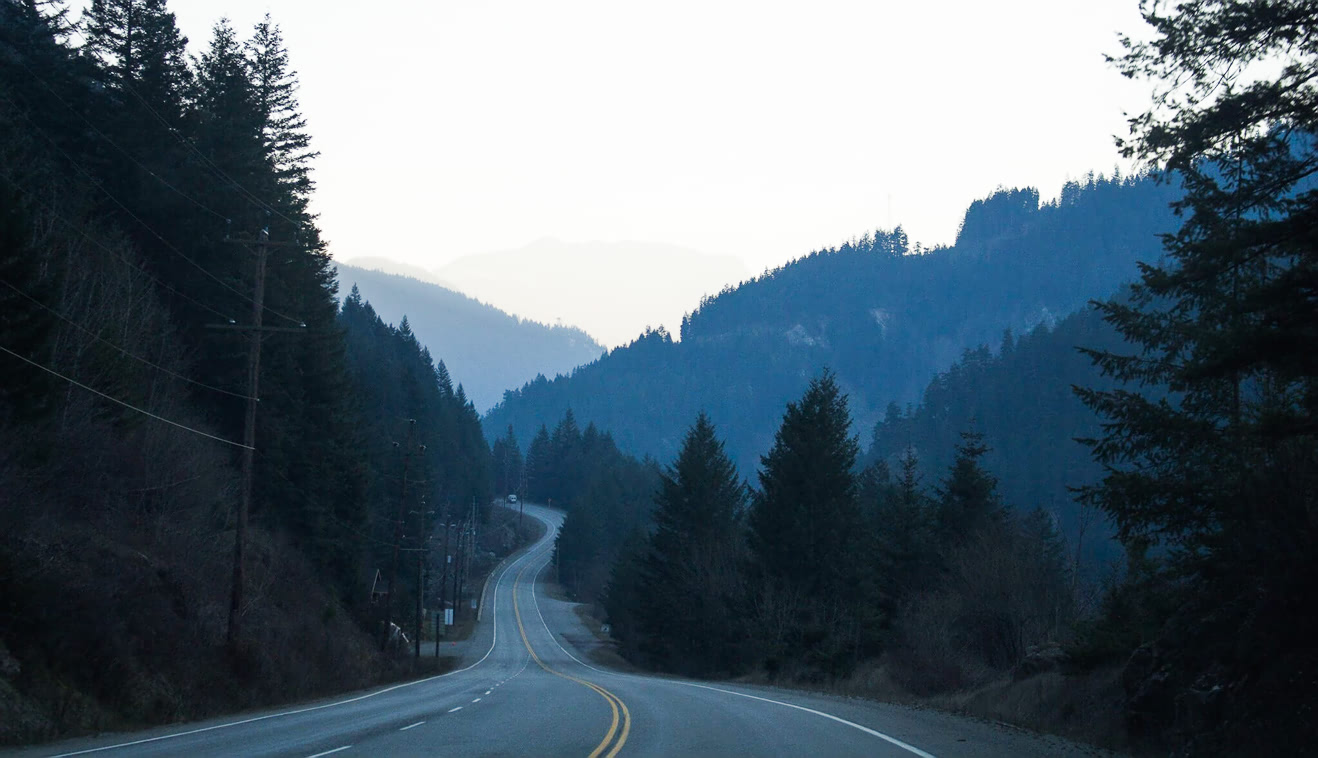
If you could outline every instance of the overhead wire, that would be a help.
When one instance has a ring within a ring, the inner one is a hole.
[[[0,344],[0,351],[8,354],[32,366],[61,379],[73,385],[114,403],[151,418],[191,433],[228,445],[254,451],[254,447],[219,437],[185,425],[155,414],[93,388],[11,350]]]
[[[288,222],[296,228],[300,229],[302,224],[284,214],[268,203],[262,200],[239,182],[235,180],[189,139],[176,128],[145,99],[129,82],[125,81],[121,85],[139,101],[144,108],[176,139],[191,151],[221,177],[259,208]],[[70,24],[68,31],[82,38],[84,47],[90,40],[75,24]]]
[[[29,67],[20,57],[16,58],[17,62],[56,99],[59,103],[89,126],[96,134],[120,152],[132,162],[167,188],[204,211],[227,223],[231,220],[227,215],[216,211],[194,197],[181,190],[141,162],[137,158],[107,135],[90,119],[71,105],[43,78]]]
[[[91,243],[144,276],[164,290],[183,299],[229,323],[236,323],[231,315],[222,312],[214,308],[162,281],[142,266],[123,255],[89,232],[80,225],[64,217],[51,206],[39,198],[33,197],[34,201],[44,209],[54,219],[62,223]],[[5,173],[0,173],[0,177],[16,189],[22,189],[21,185]]]
[[[165,247],[222,287],[248,303],[255,304],[254,299],[226,282],[184,253],[143,220],[98,181],[91,172],[82,166],[22,110],[15,108],[19,115],[30,125],[81,174],[126,214],[162,243]],[[299,326],[305,324],[303,320],[288,315],[262,304],[262,310]],[[5,97],[14,106],[13,101]]]
[[[176,379],[214,392],[247,400],[256,399],[244,394],[209,385],[180,374],[137,355],[113,343],[40,301],[4,279],[0,279],[0,283],[7,287],[25,299],[43,309],[71,326],[96,340],[125,355]]]

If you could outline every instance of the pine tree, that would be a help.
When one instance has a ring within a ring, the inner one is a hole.
[[[526,464],[527,496],[538,502],[548,502],[552,463],[551,452],[551,442],[550,435],[546,426],[542,424],[529,446],[526,458]]]
[[[1318,66],[1318,49],[1306,31],[1318,22],[1318,13],[1310,3],[1198,3],[1171,15],[1154,6],[1144,13],[1158,36],[1146,44],[1126,40],[1127,54],[1118,61],[1125,75],[1151,79],[1164,108],[1131,119],[1132,138],[1122,144],[1126,153],[1166,168],[1184,182],[1187,194],[1177,207],[1189,216],[1180,231],[1165,238],[1167,262],[1147,267],[1128,300],[1100,303],[1100,311],[1140,352],[1090,351],[1103,372],[1120,380],[1170,388],[1171,398],[1125,388],[1109,392],[1078,390],[1085,402],[1109,420],[1104,438],[1094,441],[1094,453],[1109,471],[1102,484],[1083,493],[1113,518],[1124,540],[1149,538],[1179,546],[1185,569],[1236,577],[1245,587],[1254,585],[1260,570],[1283,586],[1318,572],[1312,549],[1318,452],[1318,313],[1312,282],[1318,280],[1318,246],[1311,233],[1318,218],[1318,191],[1304,183],[1318,161],[1318,106],[1311,74]],[[1271,77],[1248,65],[1267,61]]]
[[[947,477],[937,492],[939,499],[936,522],[938,540],[945,548],[972,540],[983,530],[1001,522],[1004,512],[996,490],[997,480],[983,468],[980,459],[990,450],[983,444],[983,435],[976,432],[962,432],[963,441],[957,448],[956,456]]]
[[[653,518],[655,526],[644,559],[638,600],[642,605],[634,614],[641,628],[641,652],[657,666],[689,675],[729,673],[738,666],[737,641],[743,637],[735,618],[734,606],[741,591],[739,565],[741,558],[739,526],[746,499],[744,486],[706,414],[701,413],[687,434],[676,460],[662,475]]]
[[[252,37],[244,45],[250,68],[256,107],[263,124],[262,135],[265,156],[276,182],[292,203],[290,210],[303,212],[314,185],[310,177],[310,162],[320,154],[311,149],[306,120],[301,114],[296,95],[299,86],[296,73],[292,69],[280,29],[267,14],[256,26]]]
[[[187,39],[178,30],[174,14],[167,9],[165,0],[94,0],[84,13],[80,26],[86,39],[87,51],[102,60],[105,85],[121,94],[125,102],[134,101],[139,104],[129,110],[149,117],[148,109],[175,126],[180,124],[190,93],[191,73],[187,65]]]
[[[901,458],[899,475],[895,480],[873,488],[865,500],[873,504],[874,557],[878,572],[876,591],[885,616],[890,617],[900,603],[930,582],[932,567],[931,555],[937,550],[933,537],[932,508],[928,497],[921,488],[918,461],[913,449],[908,448]]]
[[[1126,155],[1147,161],[1183,182],[1187,195],[1176,206],[1187,218],[1180,230],[1164,238],[1167,257],[1145,267],[1128,300],[1099,304],[1102,313],[1135,348],[1135,352],[1095,351],[1089,353],[1106,375],[1131,383],[1114,391],[1079,390],[1082,399],[1106,419],[1103,435],[1091,444],[1106,473],[1101,484],[1083,490],[1082,497],[1107,512],[1128,544],[1151,542],[1169,546],[1183,603],[1160,640],[1158,686],[1179,704],[1152,719],[1208,718],[1221,744],[1197,734],[1201,751],[1219,754],[1300,752],[1318,740],[1312,718],[1273,719],[1272,713],[1302,713],[1315,707],[1311,677],[1299,679],[1290,672],[1314,669],[1312,608],[1318,581],[1318,369],[1318,237],[1318,193],[1311,180],[1318,163],[1317,7],[1305,1],[1237,2],[1198,0],[1169,7],[1154,3],[1141,8],[1155,35],[1147,43],[1125,40],[1126,52],[1117,62],[1125,75],[1152,81],[1155,107],[1131,120],[1131,138],[1121,143]],[[1207,717],[1184,707],[1178,689],[1226,690]],[[1257,729],[1250,719],[1271,719],[1267,728]]]
[[[762,459],[760,489],[749,516],[750,546],[754,562],[761,573],[776,583],[791,586],[834,603],[851,594],[850,585],[855,575],[856,547],[861,523],[854,470],[859,444],[851,435],[846,397],[841,393],[832,374],[827,372],[813,381],[799,402],[789,404],[771,450]]]
[[[523,460],[513,427],[510,423],[504,436],[497,440],[492,447],[492,458],[494,466],[494,487],[497,497],[521,492],[523,480]]]

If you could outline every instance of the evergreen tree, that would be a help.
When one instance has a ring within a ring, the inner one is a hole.
[[[735,604],[741,592],[739,564],[741,558],[739,526],[747,494],[708,417],[702,412],[688,432],[676,461],[662,474],[653,512],[654,527],[645,556],[637,600],[642,604],[635,613],[641,632],[641,652],[656,666],[692,676],[734,672],[739,663],[739,644],[745,635],[736,622]]]
[[[933,564],[931,556],[936,550],[932,524],[933,510],[928,497],[921,488],[917,456],[909,447],[900,460],[900,471],[895,480],[890,481],[885,465],[878,474],[872,466],[865,476],[868,486],[862,488],[862,501],[872,509],[870,530],[873,536],[871,559],[876,573],[874,590],[885,621],[894,613],[898,605],[918,590],[928,585]]]
[[[296,95],[299,86],[296,73],[292,69],[280,29],[267,14],[255,27],[253,35],[244,45],[250,70],[255,104],[263,126],[262,131],[264,154],[277,183],[294,203],[302,212],[314,186],[310,176],[310,162],[320,154],[311,149],[305,118],[301,115]]]
[[[492,458],[494,469],[494,488],[496,496],[521,493],[523,482],[523,460],[513,428],[510,423],[503,438],[496,440],[492,449]]]
[[[850,434],[850,419],[845,398],[829,371],[812,382],[799,402],[789,404],[771,449],[763,458],[759,478],[761,487],[749,515],[751,555],[760,573],[778,584],[789,585],[833,603],[850,596],[860,523],[854,468],[859,444]]]
[[[101,60],[104,84],[121,95],[125,102],[134,101],[137,106],[129,105],[130,112],[153,118],[155,114],[178,127],[188,102],[193,75],[187,65],[187,39],[178,30],[174,14],[168,10],[165,0],[93,0],[81,19],[81,29],[86,39],[86,50]]]
[[[1210,718],[1217,738],[1196,734],[1201,750],[1214,753],[1303,751],[1317,739],[1312,719],[1260,730],[1248,722],[1278,712],[1299,713],[1314,707],[1313,687],[1288,673],[1314,668],[1312,606],[1318,584],[1318,520],[1318,353],[1312,348],[1318,335],[1318,238],[1318,191],[1311,181],[1318,164],[1317,7],[1304,1],[1233,2],[1199,0],[1168,7],[1152,3],[1141,7],[1155,34],[1148,42],[1125,41],[1127,53],[1117,62],[1125,75],[1152,80],[1155,108],[1133,119],[1124,153],[1174,171],[1187,190],[1177,209],[1189,216],[1179,233],[1165,237],[1166,258],[1146,267],[1128,302],[1100,303],[1104,316],[1138,349],[1134,354],[1095,350],[1091,354],[1105,374],[1133,384],[1113,391],[1080,390],[1081,397],[1107,420],[1092,450],[1107,472],[1101,483],[1081,495],[1110,515],[1125,541],[1168,544],[1184,602],[1161,642],[1157,686],[1179,705],[1155,713],[1153,721],[1193,730],[1179,719]],[[1227,690],[1210,717],[1182,707],[1181,690]],[[1165,397],[1151,394],[1149,386],[1171,390]],[[1267,747],[1255,740],[1266,731]]]
[[[962,443],[956,448],[956,456],[947,477],[938,491],[939,498],[936,522],[937,535],[941,545],[948,546],[974,539],[979,532],[1001,521],[1003,514],[1002,505],[996,492],[997,480],[982,467],[980,460],[989,449],[984,445],[982,434],[975,432],[962,432]]]
[[[542,424],[528,448],[525,465],[526,469],[527,496],[538,502],[547,502],[550,495],[550,486],[552,459],[550,435],[546,426]]]

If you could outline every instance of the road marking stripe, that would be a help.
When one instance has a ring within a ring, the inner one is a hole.
[[[462,706],[458,706],[449,710],[448,713],[453,713],[462,710]]]
[[[480,697],[473,699],[472,703],[476,703],[481,702],[482,698],[478,698]]]
[[[854,728],[890,743],[922,758],[937,758],[931,754],[891,736],[831,714],[803,706],[725,689],[687,682],[673,682],[682,685],[704,689],[782,706],[802,711],[834,721]]]
[[[111,745],[58,754],[50,758],[66,758],[134,746],[237,726],[285,716],[297,715],[353,703],[400,689],[425,683],[470,670],[482,664],[491,654],[498,643],[497,602],[493,614],[493,639],[490,647],[479,660],[467,667],[431,677],[395,685],[373,692],[336,702],[260,716],[222,724]],[[505,565],[496,584],[496,592],[514,565],[526,562],[533,557],[539,557],[545,550],[533,555],[529,548],[527,552]]]
[[[790,703],[700,684],[673,679],[665,678],[670,683],[718,692],[770,703],[810,713],[856,729],[894,745],[921,758],[936,758],[934,755],[891,736],[862,725],[825,712]],[[595,667],[581,660],[570,652],[560,643],[549,628],[539,606],[535,586],[541,573],[548,566],[547,562],[536,571],[532,586],[532,597],[537,613],[552,642],[567,656],[586,668],[599,673],[621,677],[636,678],[632,675],[606,671]],[[527,568],[523,568],[514,580],[514,604],[516,616],[516,587]],[[605,758],[612,758],[621,746],[630,725],[630,718],[624,730],[624,736],[617,747]],[[518,614],[519,627],[521,622]]]
[[[405,731],[417,727],[426,723],[425,721],[420,721],[415,723],[401,728],[399,731]]]
[[[613,741],[618,732],[621,711],[623,723],[618,741],[605,758],[612,758],[620,751],[630,732],[631,717],[629,711],[620,698],[597,684],[554,670],[542,661],[531,645],[525,631],[520,612],[520,605],[517,595],[518,586],[529,567],[529,564],[520,569],[513,582],[513,604],[515,618],[524,644],[531,658],[546,672],[588,687],[605,699],[611,710],[611,724],[605,736],[598,746],[589,754],[588,758],[599,758]],[[542,565],[535,575],[536,579],[543,569]],[[532,596],[535,600],[535,589],[532,583]]]
[[[346,750],[352,747],[352,745],[347,745],[338,748],[308,756],[308,758],[319,758]]]

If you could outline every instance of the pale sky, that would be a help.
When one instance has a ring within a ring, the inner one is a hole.
[[[1102,57],[1118,51],[1117,32],[1141,32],[1136,0],[1003,0],[999,2],[796,2],[509,0],[358,2],[317,0],[169,0],[193,46],[206,43],[213,20],[226,14],[243,33],[268,10],[282,28],[302,84],[301,100],[318,150],[316,208],[335,257],[382,256],[431,269],[466,254],[520,247],[538,239],[659,242],[739,257],[755,272],[881,226],[904,225],[913,242],[951,243],[966,204],[1000,186],[1038,186],[1046,198],[1089,170],[1109,172],[1118,160],[1112,137],[1126,132],[1123,110],[1137,111],[1148,101],[1147,86],[1123,79]]]

